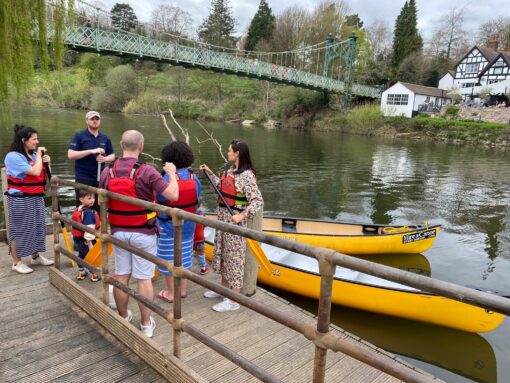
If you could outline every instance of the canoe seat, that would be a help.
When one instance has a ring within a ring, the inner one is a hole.
[[[291,233],[296,233],[297,231],[296,227],[297,225],[297,220],[295,219],[284,218],[283,220],[282,218],[282,232]]]
[[[378,226],[368,225],[363,225],[362,229],[362,233],[368,235],[375,235],[379,234],[379,228]]]

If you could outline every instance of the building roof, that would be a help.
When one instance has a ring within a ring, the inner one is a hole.
[[[492,67],[495,62],[499,60],[499,58],[504,58],[502,59],[506,62],[507,66],[510,66],[510,53],[506,52],[501,52],[494,57],[493,60],[488,63],[480,73],[477,77],[481,77],[485,72]]]
[[[456,75],[456,71],[454,70],[449,70],[448,72],[454,79]]]
[[[430,96],[446,98],[446,91],[442,89],[433,87],[430,87],[419,85],[404,82],[400,82],[401,84],[414,93],[417,94]]]
[[[475,45],[475,46],[470,49],[456,64],[455,67],[457,67],[474,49],[478,49],[487,60],[489,62],[491,62],[494,58],[498,56],[498,52],[488,47]]]

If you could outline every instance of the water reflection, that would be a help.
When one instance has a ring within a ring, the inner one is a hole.
[[[392,353],[422,361],[449,371],[461,376],[478,382],[491,383],[497,383],[497,367],[495,354],[490,344],[480,335],[423,323],[366,312],[333,305],[331,315],[331,323],[367,341]],[[309,299],[303,299],[292,294],[269,288],[268,289],[310,312],[316,314],[318,309],[317,301]]]

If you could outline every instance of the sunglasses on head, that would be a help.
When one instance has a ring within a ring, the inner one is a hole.
[[[95,121],[100,120],[100,118],[96,116],[93,117],[89,119],[92,120],[97,120]]]

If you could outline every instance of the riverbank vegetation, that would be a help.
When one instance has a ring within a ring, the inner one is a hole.
[[[510,127],[506,124],[501,124],[488,122],[468,120],[459,120],[453,119],[446,113],[442,116],[419,115],[411,119],[404,117],[394,117],[386,118],[382,115],[379,104],[373,104],[356,107],[344,114],[338,114],[327,112],[319,114],[313,125],[313,129],[324,130],[332,130],[354,134],[388,136],[418,140],[430,140],[446,142],[480,144],[488,146],[496,146],[505,147],[510,146]]]

